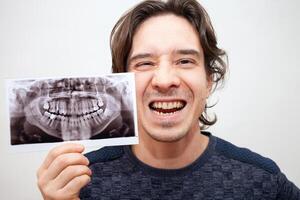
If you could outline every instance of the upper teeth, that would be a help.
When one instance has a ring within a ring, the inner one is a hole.
[[[153,108],[168,109],[180,108],[183,107],[183,103],[180,101],[175,101],[173,102],[154,102],[152,105]]]
[[[44,110],[48,110],[50,107],[48,102],[45,102],[43,106]]]

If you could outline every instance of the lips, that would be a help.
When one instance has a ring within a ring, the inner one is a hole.
[[[160,114],[169,114],[174,113],[181,110],[185,107],[186,103],[186,101],[182,100],[177,100],[163,101],[159,100],[161,101],[152,101],[149,105],[150,109],[159,113]]]

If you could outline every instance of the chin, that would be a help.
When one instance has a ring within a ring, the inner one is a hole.
[[[179,141],[186,136],[187,132],[188,131],[180,131],[180,133],[177,129],[177,131],[174,131],[171,129],[167,131],[161,130],[162,131],[148,132],[146,133],[154,140],[158,142],[163,142],[168,143],[177,142]]]

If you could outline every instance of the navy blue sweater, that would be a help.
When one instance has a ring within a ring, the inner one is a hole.
[[[132,152],[130,146],[108,147],[86,154],[90,161],[90,167],[93,173],[91,182],[81,190],[80,196],[81,200],[104,199],[126,199],[130,200],[147,199],[168,199],[172,200],[181,199],[227,200],[238,199],[263,199],[300,200],[300,190],[293,183],[289,181],[272,160],[261,156],[247,149],[237,147],[232,144],[214,136],[209,133],[202,132],[210,137],[208,146],[204,152],[197,160],[186,167],[174,170],[162,169],[153,168],[143,163],[136,158]]]

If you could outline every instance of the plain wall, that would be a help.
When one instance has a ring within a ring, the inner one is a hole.
[[[296,0],[254,0],[250,1],[230,0],[225,1],[211,0],[201,1],[210,15],[219,40],[219,46],[225,49],[229,56],[230,73],[223,89],[218,91],[213,97],[213,101],[218,100],[218,104],[212,109],[218,116],[218,123],[209,129],[214,134],[240,146],[247,147],[254,151],[271,158],[279,165],[281,169],[296,185],[300,186],[300,161],[299,157],[300,145],[300,132],[298,127],[300,116],[300,95],[298,90],[300,69],[299,49],[300,45],[300,14],[298,10],[300,3]],[[36,171],[48,152],[12,153],[8,151],[9,143],[9,133],[4,78],[20,78],[77,75],[99,75],[109,73],[111,64],[109,44],[109,34],[113,26],[122,13],[138,1],[60,0],[0,0],[0,96],[0,128],[1,132],[0,141],[0,199],[18,199],[27,200],[42,199],[36,186]]]

